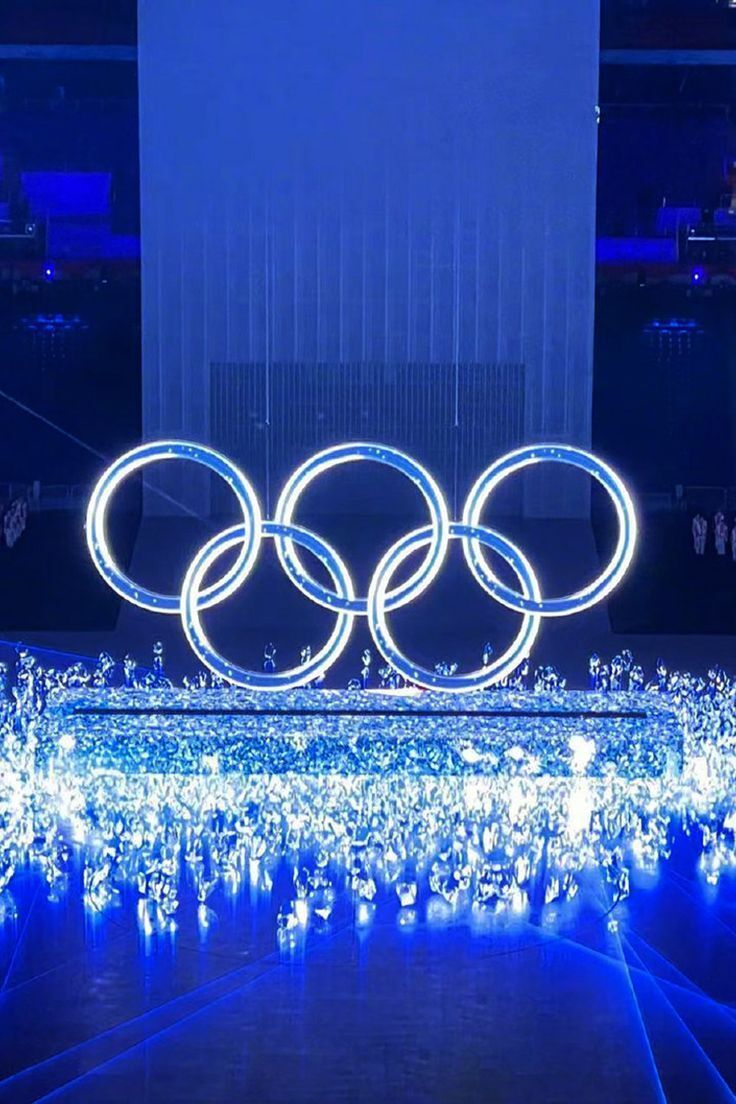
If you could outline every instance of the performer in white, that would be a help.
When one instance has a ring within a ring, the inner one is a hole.
[[[722,557],[726,552],[726,547],[729,535],[728,527],[723,514],[719,513],[716,517],[715,530],[715,541],[717,554]]]

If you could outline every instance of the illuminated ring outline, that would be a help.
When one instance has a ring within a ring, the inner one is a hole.
[[[113,494],[126,478],[150,463],[169,460],[190,460],[221,476],[232,489],[243,512],[244,519],[242,549],[235,562],[219,579],[202,590],[199,597],[202,608],[208,608],[227,598],[247,576],[251,570],[259,552],[262,522],[260,506],[256,495],[245,475],[229,460],[217,451],[202,445],[176,440],[144,444],[122,455],[107,468],[96,484],[89,502],[86,517],[86,539],[93,562],[109,586],[123,598],[151,612],[178,614],[181,608],[182,595],[162,594],[135,583],[116,565],[107,538],[107,510]]]
[[[541,618],[537,612],[524,612],[521,627],[515,639],[506,651],[485,668],[462,675],[442,675],[411,663],[394,642],[387,625],[385,597],[392,575],[415,549],[429,543],[432,531],[429,526],[411,532],[395,543],[381,559],[372,579],[368,597],[368,616],[370,630],[377,648],[386,660],[409,681],[427,689],[458,693],[483,689],[497,682],[516,669],[528,655],[539,630]],[[531,601],[538,601],[541,597],[538,582],[531,566],[521,551],[503,536],[484,526],[471,526],[457,522],[450,522],[449,536],[464,541],[473,540],[491,548],[502,556],[513,569],[520,581],[524,595]]]
[[[479,526],[481,512],[492,491],[507,477],[524,468],[543,462],[557,462],[579,468],[597,480],[610,495],[617,515],[619,531],[616,547],[608,564],[592,582],[577,592],[562,597],[550,599],[532,598],[501,583],[489,565],[478,539],[472,538],[463,542],[465,558],[475,578],[498,601],[516,612],[534,612],[544,617],[565,616],[579,612],[592,606],[608,595],[623,578],[633,558],[637,537],[637,522],[634,504],[622,480],[608,465],[588,452],[571,446],[551,444],[525,447],[506,454],[488,467],[475,482],[467,498],[463,511],[463,523],[470,526]]]
[[[421,492],[429,508],[431,523],[431,539],[426,557],[415,572],[399,586],[385,596],[386,610],[392,610],[410,602],[436,577],[443,563],[449,540],[449,515],[443,495],[436,481],[422,465],[398,449],[385,445],[357,442],[331,447],[313,455],[292,473],[280,494],[274,513],[274,520],[281,525],[290,526],[300,497],[309,485],[320,475],[332,468],[345,463],[368,460],[384,464],[407,476]],[[276,537],[276,548],[282,566],[293,582],[308,598],[330,609],[339,609],[366,617],[368,610],[368,599],[364,597],[343,598],[320,584],[306,571],[291,539],[287,537]]]
[[[321,538],[310,531],[297,526],[285,526],[269,520],[262,523],[261,536],[277,538],[287,537],[313,553],[327,568],[337,589],[333,608],[337,615],[335,626],[327,642],[307,663],[295,668],[277,672],[256,672],[227,661],[213,648],[203,629],[200,614],[203,607],[201,586],[207,573],[220,556],[246,539],[246,530],[242,524],[224,530],[209,540],[195,556],[188,569],[182,590],[181,613],[183,628],[192,649],[209,669],[235,685],[250,690],[288,690],[297,688],[325,674],[346,647],[355,615],[338,608],[338,603],[354,598],[354,589],[347,569],[337,553]]]

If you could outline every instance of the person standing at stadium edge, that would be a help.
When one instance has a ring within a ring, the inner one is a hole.
[[[692,524],[692,531],[694,551],[696,555],[704,555],[705,549],[708,523],[705,517],[699,512],[693,517]]]
[[[729,535],[728,527],[723,514],[719,512],[716,516],[715,527],[715,541],[717,554],[722,557],[726,552],[726,547]]]

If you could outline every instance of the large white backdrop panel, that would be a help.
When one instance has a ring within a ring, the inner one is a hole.
[[[267,374],[270,367],[351,364],[444,365],[524,366],[523,439],[589,444],[591,411],[598,6],[590,0],[568,0],[564,6],[531,0],[140,0],[139,31],[143,288],[143,426],[147,439],[174,434],[213,444],[210,393],[213,363]],[[587,510],[587,492],[549,465],[526,487],[525,506],[528,514],[581,515]],[[167,490],[197,509],[207,509],[209,491],[188,472],[165,472]]]

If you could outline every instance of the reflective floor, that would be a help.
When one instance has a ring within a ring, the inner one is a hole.
[[[692,867],[698,846],[681,836],[657,876],[641,874],[626,902],[611,906],[599,877],[587,876],[581,900],[557,910],[486,917],[456,911],[435,894],[410,916],[385,894],[366,912],[347,889],[336,901],[330,920],[290,943],[278,939],[277,897],[243,886],[235,893],[217,889],[208,901],[206,925],[193,895],[179,903],[176,931],[143,932],[133,891],[99,911],[84,904],[74,863],[65,885],[52,888],[35,874],[22,874],[5,900],[0,1009],[2,1040],[0,1099],[15,1103],[55,1099],[79,1102],[270,1101],[718,1101],[731,1099],[736,1080],[736,883],[727,875],[713,891]]]

